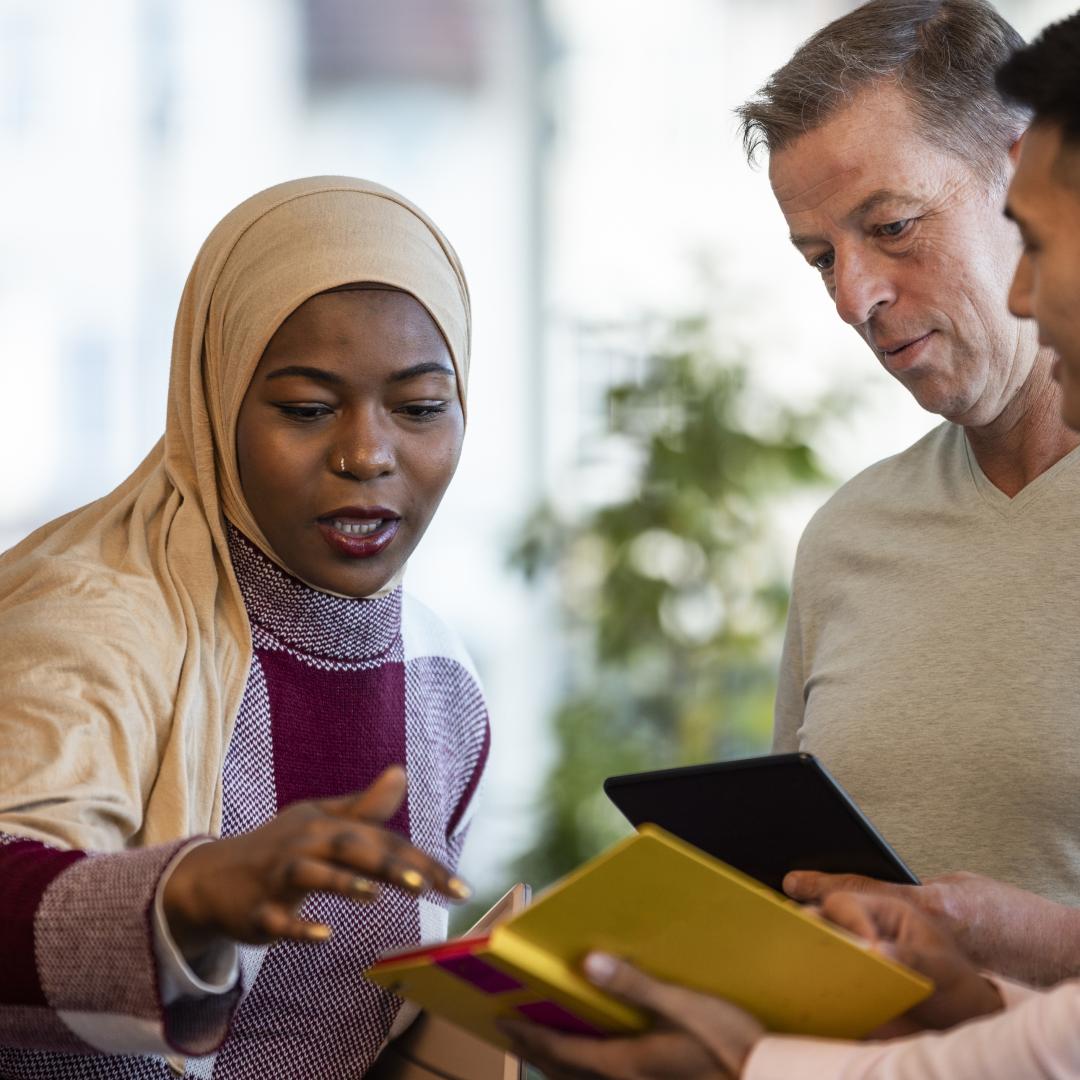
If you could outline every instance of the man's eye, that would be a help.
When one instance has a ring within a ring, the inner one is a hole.
[[[902,219],[900,220],[887,223],[879,227],[879,232],[888,237],[896,237],[902,235],[910,224],[912,219]]]
[[[830,251],[811,259],[811,266],[819,271],[823,272],[832,269],[835,261],[835,253]]]

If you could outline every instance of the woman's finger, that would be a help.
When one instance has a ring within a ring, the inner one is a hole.
[[[278,873],[278,884],[280,891],[280,899],[298,901],[312,891],[330,892],[363,902],[372,901],[378,894],[378,886],[370,879],[322,860],[310,857],[298,857],[285,862]]]
[[[399,834],[370,825],[339,821],[326,830],[312,852],[316,857],[339,864],[360,875],[388,882],[415,894],[434,889],[450,899],[463,900],[471,896],[471,890],[464,881],[439,862],[407,842]]]
[[[268,901],[259,905],[252,914],[252,921],[257,932],[269,940],[289,939],[301,942],[318,943],[328,940],[332,935],[332,929],[326,924],[311,922],[298,918],[290,907],[276,902]]]
[[[357,793],[337,798],[318,800],[316,804],[326,813],[356,821],[367,821],[381,824],[391,818],[401,806],[407,792],[407,777],[404,769],[399,765],[392,765],[385,769],[369,787]]]

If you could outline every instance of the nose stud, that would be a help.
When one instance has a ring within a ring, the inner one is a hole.
[[[344,456],[342,456],[340,462],[340,466],[339,471],[344,474],[347,470]]]

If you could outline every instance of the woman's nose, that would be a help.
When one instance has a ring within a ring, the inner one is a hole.
[[[333,471],[360,480],[371,480],[395,471],[395,455],[390,434],[380,425],[376,423],[355,426],[345,438],[337,442],[331,451],[329,464]]]

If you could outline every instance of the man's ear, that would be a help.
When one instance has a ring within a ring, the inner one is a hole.
[[[1014,141],[1010,147],[1009,152],[1009,157],[1013,167],[1015,169],[1017,165],[1023,142],[1027,129],[1024,130]]]

